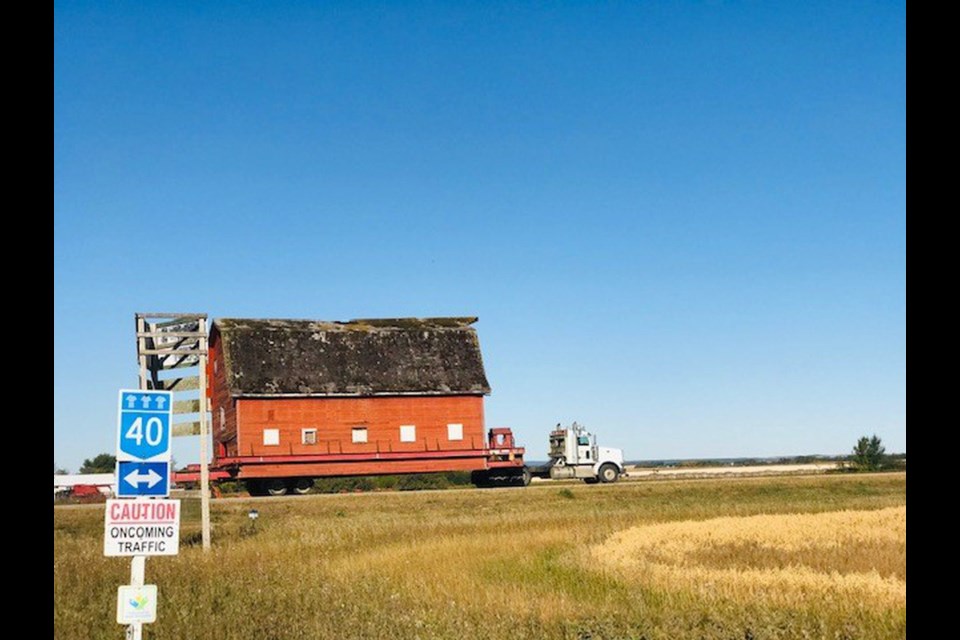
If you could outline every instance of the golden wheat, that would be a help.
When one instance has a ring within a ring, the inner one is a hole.
[[[844,511],[813,514],[762,515],[664,523],[636,527],[614,534],[609,540],[592,548],[590,557],[603,566],[613,568],[622,577],[662,588],[687,590],[706,595],[717,595],[740,601],[766,600],[781,606],[832,599],[848,599],[866,606],[885,608],[906,605],[906,506],[872,511]]]

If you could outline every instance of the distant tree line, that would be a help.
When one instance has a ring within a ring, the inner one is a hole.
[[[78,473],[82,474],[115,473],[116,458],[113,454],[101,453],[91,459],[85,459],[80,468]],[[69,475],[69,470],[60,466],[54,461],[54,475]]]
[[[105,453],[101,453],[93,458],[84,460],[79,472],[83,474],[114,473],[117,458],[113,455]]]

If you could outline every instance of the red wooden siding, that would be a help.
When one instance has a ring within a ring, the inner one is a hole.
[[[403,396],[352,398],[237,398],[237,412],[228,411],[227,426],[239,415],[239,450],[231,449],[231,444],[227,443],[228,455],[317,455],[330,454],[467,450],[484,448],[483,396]],[[400,442],[400,425],[416,425],[416,442]],[[450,422],[463,424],[463,440],[449,441],[447,426]],[[279,445],[263,445],[263,429],[278,429]],[[366,426],[368,443],[352,443],[352,428]],[[302,431],[305,427],[317,429],[316,445],[302,444]],[[214,400],[214,413],[224,401],[231,404],[234,400],[217,394]]]

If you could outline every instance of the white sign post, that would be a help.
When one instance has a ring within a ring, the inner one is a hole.
[[[155,585],[144,585],[146,557],[154,555],[177,555],[179,548],[180,501],[164,499],[169,493],[170,479],[170,443],[172,420],[172,394],[168,391],[139,389],[119,391],[117,454],[117,496],[123,499],[108,499],[105,511],[104,538],[104,556],[132,557],[130,584],[118,587],[117,622],[128,625],[127,639],[142,640],[142,624],[156,621],[157,590]]]

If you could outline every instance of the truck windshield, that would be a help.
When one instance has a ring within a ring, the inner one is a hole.
[[[585,436],[582,436],[578,437],[578,445],[590,445],[589,438]]]

